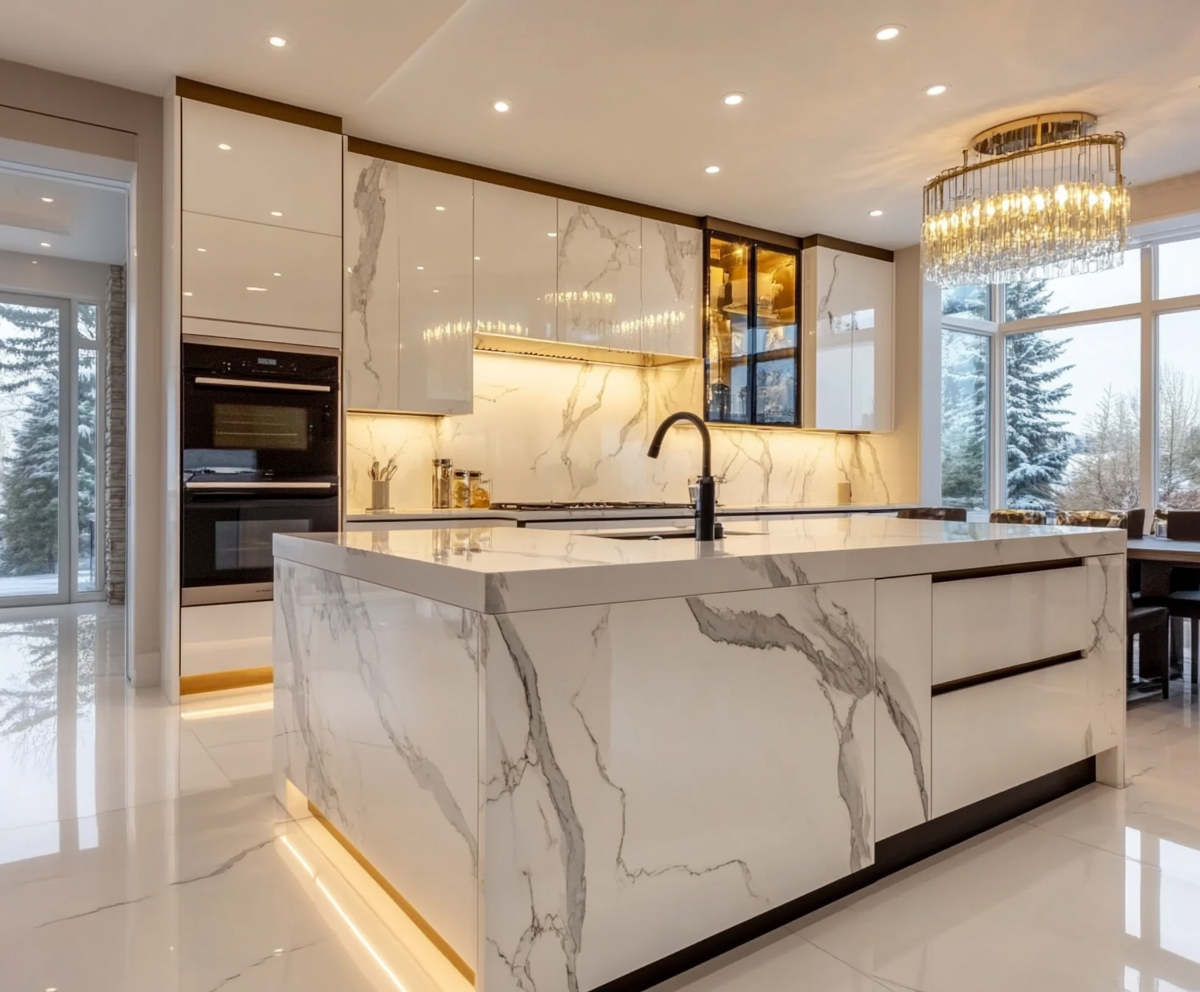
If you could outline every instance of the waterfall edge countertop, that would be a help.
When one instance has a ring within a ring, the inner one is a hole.
[[[655,541],[630,539],[620,531],[572,531],[483,526],[274,536],[275,556],[486,614],[638,601],[851,580],[958,571],[1125,553],[1126,537],[1124,530],[935,522],[863,515],[838,518],[727,522],[724,540],[702,545],[688,538]]]

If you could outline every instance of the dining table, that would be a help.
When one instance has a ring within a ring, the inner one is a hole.
[[[1127,541],[1127,555],[1129,560],[1140,562],[1140,592],[1145,599],[1165,597],[1170,594],[1170,576],[1173,568],[1187,567],[1200,568],[1200,541],[1185,541],[1149,536]]]

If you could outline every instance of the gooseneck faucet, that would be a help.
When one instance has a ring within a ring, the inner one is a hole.
[[[715,483],[711,473],[711,438],[707,426],[699,416],[689,412],[677,412],[664,419],[657,429],[647,451],[649,458],[658,458],[665,434],[670,427],[681,421],[691,423],[700,432],[703,446],[701,476],[697,479],[696,518],[695,536],[697,541],[711,542],[715,540],[716,531],[715,512]]]

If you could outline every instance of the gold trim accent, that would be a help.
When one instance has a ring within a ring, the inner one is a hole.
[[[1070,111],[1032,115],[1005,122],[977,133],[969,142],[969,147],[981,154],[994,154],[990,150],[993,137],[1036,127],[1035,146],[1043,145],[1041,124],[1073,124],[1080,127],[1098,124],[1097,116],[1088,112]]]
[[[398,906],[467,981],[475,985],[475,972],[467,963],[420,913],[325,815],[310,800],[306,800],[309,812]]]
[[[180,696],[209,692],[245,688],[273,684],[273,666],[261,667],[195,675],[180,676]]]

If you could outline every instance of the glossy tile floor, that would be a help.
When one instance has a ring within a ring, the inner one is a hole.
[[[133,693],[121,678],[121,614],[101,607],[0,611],[0,990],[4,992],[240,992],[389,990],[463,992],[463,983],[413,952],[412,931],[391,904],[372,893],[354,864],[322,844],[310,825],[293,822],[270,796],[270,694],[233,693],[170,707],[154,691]],[[1200,712],[1194,692],[1176,683],[1172,699],[1141,704],[1130,711],[1129,787],[1122,792],[1095,785],[883,882],[818,914],[665,985],[662,992],[1011,992],[1015,990],[1169,992],[1200,989]]]

